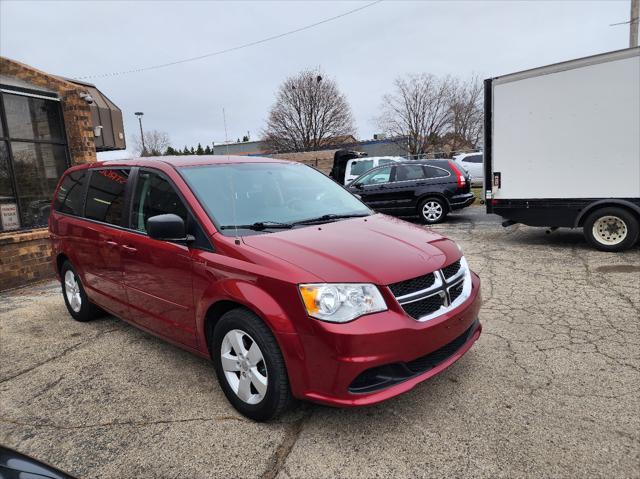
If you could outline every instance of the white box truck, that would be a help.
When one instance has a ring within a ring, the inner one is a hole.
[[[504,226],[519,223],[533,226],[582,228],[588,243],[604,251],[620,251],[631,247],[638,241],[640,216],[640,48],[636,47],[555,64],[485,80],[485,107],[484,180],[487,211],[505,217]]]

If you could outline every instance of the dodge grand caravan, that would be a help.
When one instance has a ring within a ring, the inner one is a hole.
[[[84,322],[106,311],[194,353],[211,359],[225,396],[243,414],[258,421],[278,416],[295,398],[336,406],[356,406],[376,403],[406,391],[454,363],[479,337],[480,282],[454,242],[417,226],[374,212],[322,173],[301,164],[261,158],[186,156],[99,163],[70,168],[60,180],[53,201],[49,224],[53,250],[53,262],[70,316]]]

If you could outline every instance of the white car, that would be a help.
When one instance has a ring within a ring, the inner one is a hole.
[[[345,170],[345,179],[344,184],[347,185],[367,171],[378,166],[406,160],[402,157],[396,156],[381,156],[379,157],[365,157],[348,160]]]
[[[474,186],[483,184],[484,175],[483,152],[473,152],[471,153],[465,153],[454,156],[453,159],[456,163],[465,169],[469,174],[471,178],[471,182]]]

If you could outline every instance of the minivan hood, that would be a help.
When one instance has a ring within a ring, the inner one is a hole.
[[[327,282],[371,282],[382,286],[429,273],[457,259],[461,254],[455,244],[442,236],[401,220],[380,214],[362,218],[355,218],[290,230],[243,237],[244,244],[295,265]],[[447,256],[453,256],[447,262]]]

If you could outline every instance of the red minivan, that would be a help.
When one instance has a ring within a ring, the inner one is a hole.
[[[455,242],[415,225],[374,212],[324,174],[302,164],[266,158],[214,156],[179,156],[103,162],[70,168],[62,177],[55,193],[49,223],[53,249],[53,265],[61,281],[64,300],[73,319],[86,322],[104,310],[196,354],[213,360],[218,379],[227,398],[242,414],[259,421],[277,416],[296,398],[336,406],[371,405],[404,392],[449,366],[463,355],[479,337],[480,284]]]

